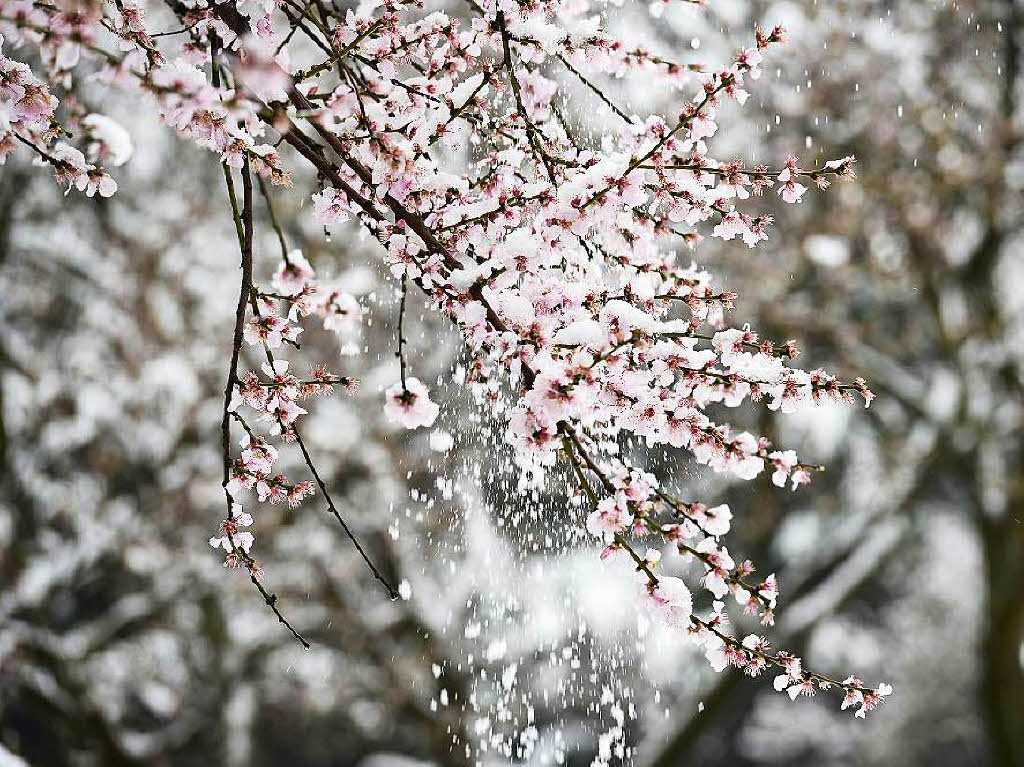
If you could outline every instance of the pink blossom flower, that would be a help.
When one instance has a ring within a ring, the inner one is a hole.
[[[415,377],[407,377],[404,388],[400,381],[386,391],[384,412],[389,421],[398,423],[408,429],[413,429],[423,426],[432,426],[439,413],[439,407],[429,399],[429,393],[426,387]]]
[[[294,296],[302,292],[305,287],[314,279],[314,272],[300,250],[293,250],[288,253],[288,260],[282,260],[274,274],[272,280],[273,288],[284,295]]]
[[[796,158],[791,156],[786,161],[784,169],[779,174],[778,179],[782,184],[778,192],[785,202],[793,204],[798,202],[807,188],[796,182],[796,178],[799,171],[797,164]]]
[[[326,226],[347,221],[351,216],[347,198],[343,191],[332,188],[326,188],[320,192],[311,196],[314,204],[314,215],[315,219]]]
[[[793,468],[797,463],[797,456],[794,450],[787,450],[785,451],[775,451],[769,454],[769,459],[774,467],[774,471],[772,475],[772,482],[777,486],[784,487],[788,479]]]
[[[670,628],[689,628],[692,611],[692,598],[689,590],[681,579],[671,576],[660,577],[657,585],[645,584],[641,591],[641,600],[650,611],[654,619],[659,623]]]
[[[358,332],[362,313],[362,307],[354,296],[335,290],[327,293],[323,307],[323,325],[325,329],[341,334],[353,334]]]
[[[254,542],[254,537],[252,533],[241,529],[250,526],[253,522],[252,516],[246,512],[242,512],[238,506],[234,506],[232,516],[222,522],[221,527],[222,536],[211,537],[208,542],[214,549],[223,548],[229,557],[237,555],[237,550],[248,554]],[[225,567],[230,567],[228,560],[225,560]]]
[[[270,349],[279,348],[284,341],[294,341],[302,331],[301,327],[290,324],[286,318],[273,315],[265,315],[261,317],[254,317],[247,323],[244,329],[244,339],[251,345],[264,344]]]
[[[732,515],[728,505],[722,505],[711,508],[707,508],[697,503],[693,518],[708,534],[715,536],[723,536],[729,531]]]
[[[599,501],[597,508],[588,515],[586,522],[586,528],[592,535],[603,538],[607,535],[613,535],[623,532],[633,521],[633,516],[626,506],[625,499],[618,500],[614,498],[604,498]]]
[[[45,84],[25,65],[0,54],[0,161],[25,142],[63,187],[108,197],[118,186],[102,165],[120,165],[133,153],[129,134],[100,114],[79,117],[74,101],[58,115],[54,91],[71,94],[72,67],[113,41],[120,54],[98,59],[101,80],[144,94],[165,123],[224,162],[232,179],[245,167],[279,186],[291,183],[275,142],[285,141],[305,180],[317,177],[311,217],[326,229],[353,218],[379,246],[383,267],[458,327],[468,349],[460,377],[481,403],[501,402],[503,372],[512,384],[507,433],[527,486],[571,449],[601,498],[586,518],[585,529],[606,544],[601,555],[647,577],[640,596],[657,622],[684,631],[697,642],[716,671],[733,665],[754,676],[773,663],[787,668],[775,685],[795,697],[826,685],[825,677],[802,671],[799,658],[769,651],[767,639],[750,634],[741,643],[727,633],[726,594],[770,625],[779,590],[773,575],[757,586],[746,581],[754,566],[736,564],[719,539],[731,530],[730,508],[676,500],[653,476],[624,463],[643,446],[684,448],[704,467],[745,480],[756,479],[770,462],[774,484],[798,486],[811,479],[795,453],[719,420],[718,402],[730,408],[760,400],[783,414],[822,400],[872,399],[864,381],[842,384],[827,372],[790,368],[796,347],[762,340],[749,328],[725,328],[736,298],[702,269],[677,259],[677,245],[697,242],[703,233],[752,247],[768,237],[772,216],[757,213],[748,200],[771,187],[789,204],[806,194],[801,175],[823,189],[827,176],[852,177],[853,157],[826,163],[823,171],[802,172],[792,156],[778,172],[713,158],[709,145],[719,130],[719,107],[728,99],[744,104],[768,46],[783,39],[783,29],[755,32],[756,44],[712,72],[670,63],[610,34],[604,17],[565,23],[586,4],[503,3],[513,37],[500,34],[495,0],[483,0],[483,16],[463,24],[440,9],[426,14],[400,3],[370,3],[343,12],[327,4],[319,9],[330,49],[314,60],[275,0],[187,4],[188,42],[150,35],[141,10],[129,3],[87,4],[73,12],[15,0],[4,24],[50,73]],[[276,474],[277,442],[297,442],[301,401],[356,382],[319,366],[301,380],[281,358],[241,375],[230,393],[226,423],[244,428],[240,455],[228,457],[230,497],[255,489],[261,501],[295,506],[321,486]],[[343,352],[356,350],[362,307],[353,295],[320,282],[300,251],[290,251],[240,319],[246,342],[272,350],[297,339],[311,314],[343,338]],[[580,145],[566,135],[551,106],[566,95],[553,57],[606,81],[633,74],[689,89],[690,99],[672,116],[625,117]],[[433,425],[439,413],[425,385],[404,377],[385,392],[385,416],[407,428]],[[702,564],[702,585],[716,598],[709,618],[696,616],[688,588],[674,576],[659,577],[662,542]],[[226,565],[258,571],[250,556],[252,517],[238,510],[210,543],[227,552]],[[886,684],[871,691],[847,680],[844,707],[857,706],[860,717],[892,691]],[[306,68],[291,77],[290,51],[301,54]],[[641,558],[632,540],[653,539]],[[180,49],[183,57],[167,61],[161,50]],[[242,406],[257,411],[257,433]]]

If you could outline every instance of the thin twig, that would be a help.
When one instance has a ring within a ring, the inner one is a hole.
[[[261,193],[265,200],[271,224],[278,238],[282,253],[282,257],[286,264],[290,265],[287,246],[282,227],[277,218],[268,189],[262,176],[256,175]]]
[[[400,374],[403,391],[407,391],[406,382],[406,364],[404,354],[404,347],[405,343],[404,332],[404,319],[407,295],[407,281],[408,271],[403,271],[401,283],[401,298],[398,318],[397,337],[397,349],[395,356],[399,359],[400,365]]]
[[[229,409],[233,391],[238,381],[237,368],[242,344],[247,301],[252,289],[252,245],[253,237],[252,214],[252,188],[248,158],[246,158],[242,170],[243,201],[240,213],[229,166],[223,165],[227,189],[240,246],[242,275],[233,331],[231,360],[224,395],[224,408],[221,427],[223,456],[223,486],[226,498],[228,519],[233,519],[233,500],[228,489],[231,465],[230,448],[231,442],[230,429],[231,415]],[[277,606],[277,594],[270,593],[258,579],[256,563],[254,559],[235,545],[232,534],[227,535],[235,552],[245,561],[251,582],[278,619],[306,649],[311,645],[286,619]]]
[[[304,443],[296,427],[292,425],[292,430],[307,465],[325,498],[330,512],[334,516],[356,548],[360,555],[375,577],[385,588],[390,599],[395,600],[399,598],[399,594],[371,560],[358,539],[347,524],[336,507],[323,480],[318,472]]]

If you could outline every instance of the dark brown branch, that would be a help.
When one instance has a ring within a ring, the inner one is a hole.
[[[401,298],[398,318],[397,337],[397,349],[395,356],[399,359],[400,365],[400,375],[403,391],[407,391],[406,382],[406,365],[404,353],[404,346],[406,342],[404,336],[404,318],[406,306],[407,294],[407,282],[408,274],[407,270],[403,272],[401,283]]]
[[[263,177],[258,175],[257,178],[261,193],[265,201],[271,224],[277,236],[282,253],[282,257],[286,264],[289,264],[288,251],[287,246],[282,227],[276,215],[269,192]]]
[[[230,402],[234,388],[238,381],[237,370],[242,343],[247,301],[252,289],[252,247],[253,235],[252,212],[252,186],[248,159],[246,157],[242,170],[243,201],[240,214],[228,165],[223,166],[228,193],[239,238],[242,276],[238,301],[236,307],[231,359],[224,395],[224,408],[221,427],[223,458],[223,485],[227,506],[228,519],[234,518],[233,500],[227,487],[230,479],[231,460],[230,455]],[[229,534],[229,539],[236,554],[240,555],[247,566],[250,580],[277,618],[307,650],[311,645],[286,619],[276,605],[277,599],[276,594],[268,592],[258,578],[255,560],[235,545],[233,536]]]
[[[621,109],[617,105],[613,103],[609,97],[569,62],[569,61],[563,54],[559,53],[558,58],[570,72],[574,74],[584,85],[594,93],[618,116],[629,125],[632,121],[631,118]]]
[[[511,51],[510,40],[505,24],[503,11],[497,10],[496,21],[501,34],[503,50],[503,65],[507,72],[512,88],[518,111],[523,120],[531,144],[541,159],[551,182],[555,185],[555,175],[548,156],[541,143],[542,135],[539,129],[535,126],[526,109],[522,97],[520,84],[514,68]]]
[[[390,599],[395,600],[399,598],[399,594],[372,561],[359,541],[339,512],[324,482],[316,468],[302,438],[294,424],[292,429],[307,466],[324,496],[330,512],[341,526],[374,576],[386,590]]]

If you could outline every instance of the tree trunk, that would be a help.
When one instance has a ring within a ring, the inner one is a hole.
[[[1024,477],[1018,475],[1012,484],[1007,512],[1001,519],[985,520],[983,532],[986,558],[987,595],[986,618],[981,645],[982,658],[980,702],[990,736],[993,764],[997,767],[1024,767],[1024,671],[1021,660],[1024,641]]]

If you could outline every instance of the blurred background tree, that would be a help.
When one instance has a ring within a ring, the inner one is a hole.
[[[380,417],[380,389],[393,378],[395,292],[368,246],[354,239],[326,241],[286,194],[273,197],[289,242],[372,308],[363,329],[367,352],[336,365],[364,382],[358,398],[319,401],[306,433],[349,516],[392,577],[413,583],[409,601],[383,601],[340,532],[317,516],[317,505],[262,511],[261,559],[270,581],[315,647],[304,652],[284,635],[243,579],[224,572],[204,544],[219,517],[219,400],[231,327],[223,296],[234,294],[237,251],[219,168],[152,125],[124,118],[137,143],[163,147],[126,165],[113,200],[65,199],[49,180],[13,159],[0,170],[0,584],[0,744],[31,765],[151,764],[362,765],[509,763],[500,748],[511,743],[527,763],[674,765],[925,763],[1024,766],[1024,470],[1021,313],[1024,264],[1019,54],[1023,8],[1019,0],[745,3],[722,0],[701,11],[672,3],[655,19],[643,8],[624,7],[637,40],[684,60],[722,61],[753,22],[785,24],[793,39],[756,87],[738,128],[722,139],[746,165],[857,154],[859,181],[793,208],[769,192],[762,203],[780,222],[767,250],[702,242],[692,254],[741,296],[735,315],[777,340],[798,339],[808,364],[866,377],[880,398],[866,413],[827,407],[756,424],[830,468],[799,494],[702,476],[674,455],[664,459],[676,485],[701,497],[722,497],[745,522],[737,546],[769,572],[785,562],[779,642],[819,665],[857,668],[897,685],[894,702],[863,723],[813,701],[795,706],[733,672],[715,677],[684,647],[639,620],[629,601],[587,591],[590,545],[561,537],[563,515],[581,513],[554,494],[523,507],[503,471],[496,421],[456,393],[447,397],[440,426],[457,436],[451,451],[425,433],[396,434]],[[448,328],[412,306],[411,354],[422,379],[449,379],[461,356]],[[669,108],[634,79],[613,88],[639,111]],[[265,218],[258,227],[258,271],[269,276],[279,247]],[[337,359],[334,336],[303,337],[308,359]],[[564,110],[570,122],[604,107],[582,88]]]
[[[859,180],[829,196],[809,192],[808,204],[794,211],[770,195],[764,201],[778,222],[772,249],[748,256],[737,248],[706,255],[742,298],[738,313],[771,338],[799,338],[810,361],[868,377],[880,399],[861,417],[809,415],[805,431],[812,444],[830,431],[845,435],[825,459],[830,469],[780,522],[778,504],[741,487],[749,514],[763,521],[775,552],[803,546],[809,571],[840,588],[859,578],[855,599],[843,594],[842,611],[810,627],[791,604],[794,633],[843,653],[843,634],[876,625],[882,658],[902,657],[900,714],[867,726],[871,736],[842,733],[815,709],[802,726],[747,686],[719,680],[715,710],[689,722],[672,736],[653,764],[781,762],[808,757],[821,764],[903,762],[1024,765],[1024,520],[1021,299],[1024,276],[1024,226],[1020,57],[1024,8],[1020,2],[774,3],[712,9],[710,20],[738,29],[755,21],[785,24],[792,47],[773,78],[757,89],[763,111],[759,137],[735,136],[736,158],[769,163],[794,153],[805,167],[841,154],[856,154]],[[848,529],[851,517],[869,519],[842,561],[831,562],[816,531]],[[784,416],[774,427],[792,435],[800,427]],[[892,526],[894,533],[874,541],[870,532]],[[746,737],[722,737],[738,726]]]

